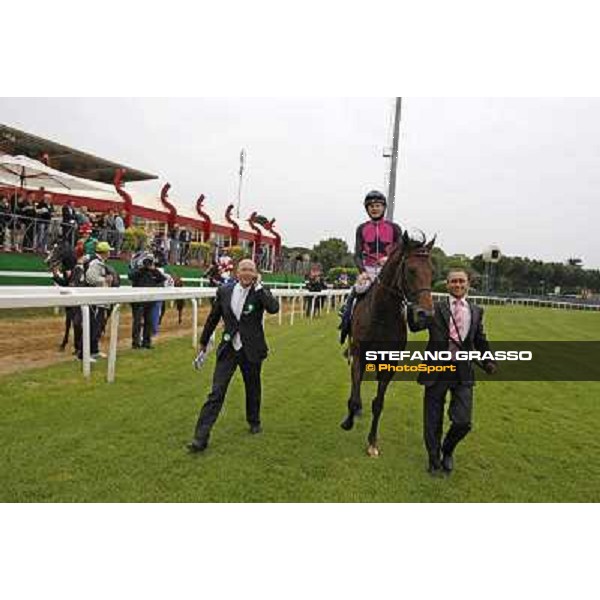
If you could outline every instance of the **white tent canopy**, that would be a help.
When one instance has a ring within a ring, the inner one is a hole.
[[[34,191],[42,187],[49,193],[64,194],[79,196],[112,202],[122,202],[121,198],[117,193],[114,187],[108,184],[80,178],[51,168],[39,161],[23,156],[0,155],[0,185]]]
[[[12,187],[29,191],[37,191],[43,186],[46,192],[122,204],[123,200],[113,185],[77,177],[51,168],[40,161],[24,156],[14,156],[6,154],[0,154],[0,186]],[[125,187],[133,201],[134,206],[149,209],[164,214],[168,214],[168,210],[162,203],[159,195],[139,191],[133,188]],[[176,208],[179,216],[197,221],[199,226],[202,220],[193,206],[169,198],[169,200]],[[230,227],[223,218],[213,218],[213,224],[226,227]],[[250,232],[244,219],[239,219],[239,224],[242,231]],[[264,232],[263,236],[267,239],[273,238],[270,233]]]

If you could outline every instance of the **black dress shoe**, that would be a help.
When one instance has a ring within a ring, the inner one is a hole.
[[[443,475],[442,466],[441,461],[437,458],[430,458],[427,471],[431,476],[438,477]]]
[[[446,474],[450,474],[453,470],[453,455],[451,454],[444,454],[442,460],[442,466],[443,470]]]
[[[142,344],[142,349],[153,350],[154,348],[155,347],[151,344]]]
[[[207,449],[208,445],[207,441],[203,440],[194,440],[189,443],[187,447],[189,452],[194,454],[203,452]]]
[[[254,424],[256,425],[250,425],[250,427],[249,432],[252,434],[258,434],[262,432],[262,430],[261,425],[257,424],[259,425]]]

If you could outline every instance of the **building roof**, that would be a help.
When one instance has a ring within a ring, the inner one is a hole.
[[[157,179],[156,175],[151,174],[71,148],[55,142],[0,123],[0,152],[15,155],[22,155],[39,160],[46,154],[48,158],[48,163],[52,168],[83,178],[106,183],[113,183],[115,171],[120,168],[125,169],[123,182]]]

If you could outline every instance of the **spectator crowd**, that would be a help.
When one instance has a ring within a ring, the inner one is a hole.
[[[92,213],[85,205],[76,209],[72,201],[59,207],[53,204],[51,194],[45,192],[44,187],[36,192],[30,191],[13,194],[0,193],[0,250],[45,254],[52,245],[61,239],[66,240],[74,247],[79,235],[79,230],[87,225],[92,230],[97,241],[106,242],[113,248],[116,255],[121,254],[125,232],[124,214],[111,208],[108,213]]]

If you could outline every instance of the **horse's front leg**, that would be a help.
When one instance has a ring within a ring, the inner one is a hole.
[[[355,354],[352,356],[351,377],[351,393],[348,402],[348,415],[341,425],[344,430],[348,431],[352,429],[354,424],[354,419],[362,413],[361,387],[363,375],[361,368],[359,357]]]
[[[378,457],[380,453],[378,445],[378,429],[380,417],[383,409],[385,395],[388,386],[392,378],[393,374],[384,372],[380,374],[378,383],[377,394],[372,403],[372,420],[371,427],[368,438],[368,443],[367,452],[370,457]]]

